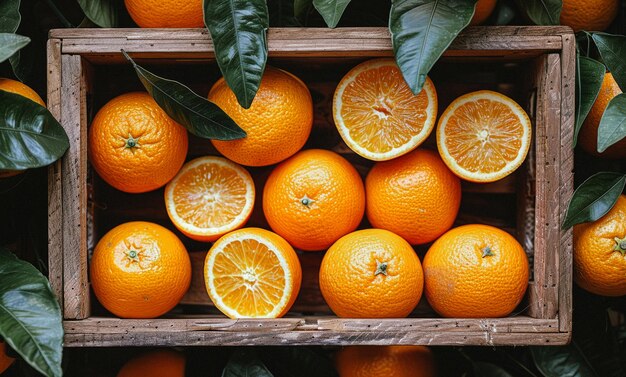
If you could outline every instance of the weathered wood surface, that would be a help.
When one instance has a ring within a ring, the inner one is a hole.
[[[61,109],[61,122],[69,138],[70,146],[62,160],[63,212],[63,277],[64,291],[63,296],[64,318],[77,319],[86,318],[89,314],[89,287],[87,275],[86,232],[86,197],[87,151],[86,138],[87,134],[86,119],[86,110],[85,73],[83,69],[81,55],[64,55],[62,56]]]
[[[63,308],[63,192],[61,167],[62,161],[58,160],[50,165],[48,169],[48,277],[52,290],[59,301],[59,305]],[[60,122],[62,122],[61,115],[61,41],[57,39],[49,39],[47,46],[47,68],[48,90],[46,105],[51,114]]]

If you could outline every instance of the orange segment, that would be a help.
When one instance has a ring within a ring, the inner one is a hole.
[[[196,159],[187,163],[170,183],[166,186],[165,193],[166,209],[171,220],[179,230],[189,237],[201,241],[213,241],[228,232],[243,226],[252,212],[255,196],[255,190],[253,181],[249,173],[242,167],[222,157],[209,156]]]
[[[210,250],[205,261],[205,281],[208,294],[218,309],[231,318],[249,318],[254,317],[275,318],[283,316],[289,310],[298,294],[301,283],[301,267],[296,253],[286,240],[274,233],[260,228],[245,228],[230,233],[219,239]]]
[[[437,142],[440,155],[448,167],[461,178],[476,182],[493,182],[510,174],[522,164],[529,150],[531,139],[531,124],[527,114],[515,101],[497,92],[482,90],[461,96],[450,104],[440,119],[437,131]]]
[[[388,160],[404,154],[419,146],[430,134],[434,126],[437,114],[437,94],[432,81],[427,77],[422,91],[417,96],[412,93],[393,59],[375,59],[359,64],[344,76],[336,89],[333,100],[333,114],[335,123],[342,138],[351,149],[363,157],[377,161]]]

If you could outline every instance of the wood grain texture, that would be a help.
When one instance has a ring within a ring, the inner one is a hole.
[[[63,307],[63,210],[62,183],[62,161],[61,159],[49,165],[48,172],[48,266],[48,277],[53,291],[61,307]],[[61,71],[62,67],[61,56],[61,41],[57,39],[49,39],[47,45],[47,108],[57,120],[61,122]]]
[[[81,319],[89,316],[89,287],[87,275],[86,230],[86,203],[87,149],[86,143],[87,129],[86,121],[85,84],[86,78],[82,68],[82,59],[80,55],[62,55],[62,61],[63,67],[62,71],[61,94],[62,99],[61,114],[61,122],[69,138],[70,146],[62,160],[63,210],[63,278],[64,290],[63,297],[64,318],[71,319]]]
[[[560,209],[559,226],[563,223],[570,198],[573,194],[574,187],[573,183],[574,163],[573,145],[575,122],[575,72],[576,68],[575,57],[576,44],[574,35],[569,33],[563,35],[563,49],[561,55],[561,91],[562,95],[561,108],[561,114],[560,157],[561,161],[560,172]],[[559,304],[559,327],[561,332],[572,332],[572,313],[573,307],[572,302],[573,270],[573,234],[571,228],[565,231],[561,230],[561,236],[559,244]]]

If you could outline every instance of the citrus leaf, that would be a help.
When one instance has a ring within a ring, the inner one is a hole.
[[[267,52],[266,31],[269,25],[267,5],[264,0],[204,0],[204,7],[205,23],[209,31],[214,44],[217,63],[227,83],[235,94],[240,105],[245,108],[249,108],[259,88],[267,60]]]
[[[246,133],[217,105],[198,95],[186,86],[176,81],[167,79],[153,74],[135,63],[126,53],[122,51],[127,60],[131,62],[142,84],[157,103],[170,117],[183,126],[192,134],[204,138],[223,140],[231,140],[245,137]]]
[[[562,6],[562,0],[516,0],[518,5],[526,14],[535,25],[560,25],[560,17]]]
[[[98,26],[105,28],[113,28],[118,27],[119,24],[120,14],[124,6],[123,1],[119,0],[77,0],[86,17]]]
[[[626,185],[626,175],[610,172],[600,172],[590,177],[577,188],[569,204],[562,228],[566,229],[576,224],[597,220],[606,214],[614,205]]]
[[[48,165],[62,156],[69,146],[69,140],[63,128],[47,109],[33,101],[20,95],[0,90],[0,170],[21,170]]]
[[[15,33],[20,25],[21,20],[21,16],[19,12],[20,0],[2,0],[0,3],[0,32],[7,33]]]
[[[350,2],[350,0],[313,0],[313,4],[314,6],[323,18],[327,25],[331,28],[335,28],[340,20],[343,13]]]
[[[576,116],[574,140],[574,147],[576,146],[578,135],[583,123],[587,116],[597,97],[601,87],[606,70],[603,64],[593,59],[584,56],[580,56],[577,52],[576,92]]]
[[[586,358],[574,344],[567,346],[562,346],[554,347],[550,346],[534,347],[530,347],[531,352],[536,368],[546,377],[600,377],[593,369]]]
[[[404,78],[414,94],[420,93],[428,73],[435,63],[462,29],[468,25],[473,15],[476,0],[397,0],[392,2],[389,20],[389,27],[392,37],[392,42],[396,61],[403,74]]]
[[[592,38],[597,48],[608,71],[612,73],[613,77],[622,91],[626,93],[626,36],[617,35],[613,35],[605,33],[593,33]]]
[[[337,377],[338,375],[332,361],[324,355],[315,351],[316,350],[306,347],[269,347],[263,349],[263,358],[271,370],[279,377]]]
[[[248,350],[244,349],[238,349],[232,355],[222,373],[222,377],[273,377],[273,375],[265,366],[252,349]]]
[[[294,12],[294,16],[298,18],[300,18],[304,16],[306,12],[312,4],[312,0],[294,0],[293,4]]]
[[[24,82],[30,75],[32,71],[33,67],[33,63],[36,59],[34,57],[34,49],[32,45],[18,51],[9,58],[9,61],[12,68],[14,74],[20,81]]]
[[[41,273],[28,263],[20,260],[7,250],[0,247],[0,337],[27,362],[38,371],[49,377],[62,376],[61,366],[63,333],[61,313],[59,305],[55,298],[48,281]]]
[[[0,63],[5,61],[30,42],[30,38],[16,34],[10,33],[0,33]]]
[[[612,145],[626,137],[626,94],[622,93],[613,98],[609,103],[602,117],[598,128],[597,145],[598,152],[603,152]]]
[[[513,377],[508,372],[499,366],[495,364],[487,362],[473,362],[474,375],[477,377]]]

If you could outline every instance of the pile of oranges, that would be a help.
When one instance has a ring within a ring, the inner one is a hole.
[[[274,318],[286,315],[298,295],[303,276],[297,252],[325,252],[319,272],[319,287],[324,298],[336,316],[356,318],[405,317],[412,312],[424,293],[434,310],[447,317],[497,317],[509,315],[521,301],[528,282],[529,266],[523,249],[511,235],[494,227],[476,224],[452,228],[461,203],[461,180],[492,182],[511,174],[525,159],[531,141],[531,124],[524,110],[511,99],[493,91],[477,91],[458,98],[438,118],[436,85],[428,78],[421,93],[412,94],[393,59],[375,59],[358,64],[339,81],[333,99],[332,112],[337,131],[348,147],[365,159],[376,161],[364,180],[355,167],[342,156],[329,150],[303,149],[313,125],[313,102],[306,84],[289,72],[268,66],[250,109],[243,109],[223,79],[215,83],[207,96],[245,129],[247,137],[232,141],[211,141],[222,156],[199,157],[185,163],[188,143],[186,131],[164,113],[147,93],[129,93],[114,98],[99,110],[89,130],[89,158],[96,172],[111,186],[129,193],[143,193],[165,186],[164,201],[171,222],[182,234],[194,240],[213,243],[205,259],[204,278],[209,297],[220,311],[232,318],[257,317]],[[175,234],[159,225],[140,221],[121,224],[99,239],[90,265],[92,286],[101,304],[115,315],[127,318],[152,318],[168,312],[181,300],[191,282],[191,265],[186,249]],[[244,227],[256,204],[261,206],[269,229]],[[266,180],[253,178],[245,166],[274,166]],[[419,147],[436,128],[438,152]],[[433,243],[421,263],[413,246]]]

